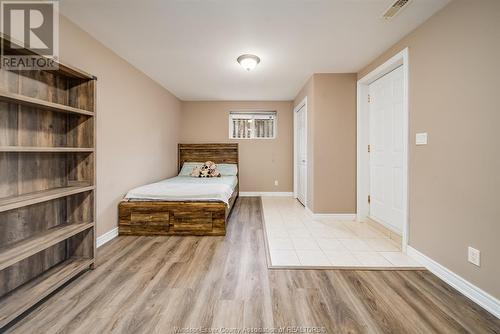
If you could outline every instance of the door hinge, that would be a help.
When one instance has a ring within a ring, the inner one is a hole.
[[[367,98],[369,104],[371,101],[371,96],[372,95],[368,94],[368,100]]]
[[[368,196],[368,201],[369,205],[371,201],[371,198],[369,194]]]
[[[368,144],[368,149],[367,150],[369,154],[371,151],[371,146],[372,145]]]

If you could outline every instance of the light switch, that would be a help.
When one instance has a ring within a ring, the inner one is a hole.
[[[425,145],[427,144],[428,134],[426,133],[417,133],[416,136],[416,145]]]

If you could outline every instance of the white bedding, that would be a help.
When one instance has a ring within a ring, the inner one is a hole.
[[[125,198],[132,201],[136,200],[145,201],[155,201],[153,200],[166,201],[196,200],[201,201],[221,201],[228,205],[231,196],[238,182],[236,176],[226,176],[210,178],[197,178],[186,176],[177,176],[172,178],[133,189],[128,192]]]

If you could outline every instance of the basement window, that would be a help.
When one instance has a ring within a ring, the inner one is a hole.
[[[229,139],[274,139],[276,134],[276,111],[241,111],[237,112],[230,112],[229,119]]]

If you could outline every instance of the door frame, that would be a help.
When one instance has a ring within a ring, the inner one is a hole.
[[[409,206],[408,171],[409,150],[410,146],[409,129],[409,98],[408,94],[409,80],[409,55],[408,48],[405,48],[362,78],[358,80],[357,85],[357,220],[361,222],[367,219],[369,212],[368,196],[370,187],[369,170],[369,156],[368,152],[369,136],[369,112],[368,97],[369,85],[378,79],[400,66],[402,66],[403,72],[403,138],[406,138],[406,153],[403,159],[403,183],[405,191],[403,191],[403,205],[404,219],[402,233],[402,251],[406,253],[409,235],[409,220],[408,210]]]
[[[303,100],[296,105],[293,110],[293,122],[294,146],[294,156],[293,161],[294,165],[293,167],[294,175],[293,192],[293,196],[296,200],[298,197],[297,190],[297,180],[298,176],[297,165],[298,160],[297,147],[297,112],[304,106],[305,120],[304,128],[305,130],[305,146],[306,164],[305,181],[304,179],[305,184],[304,203],[303,203],[306,208],[308,207],[307,203],[308,195],[307,189],[308,183],[308,166],[309,162],[308,147],[308,120],[307,99],[306,95]]]

